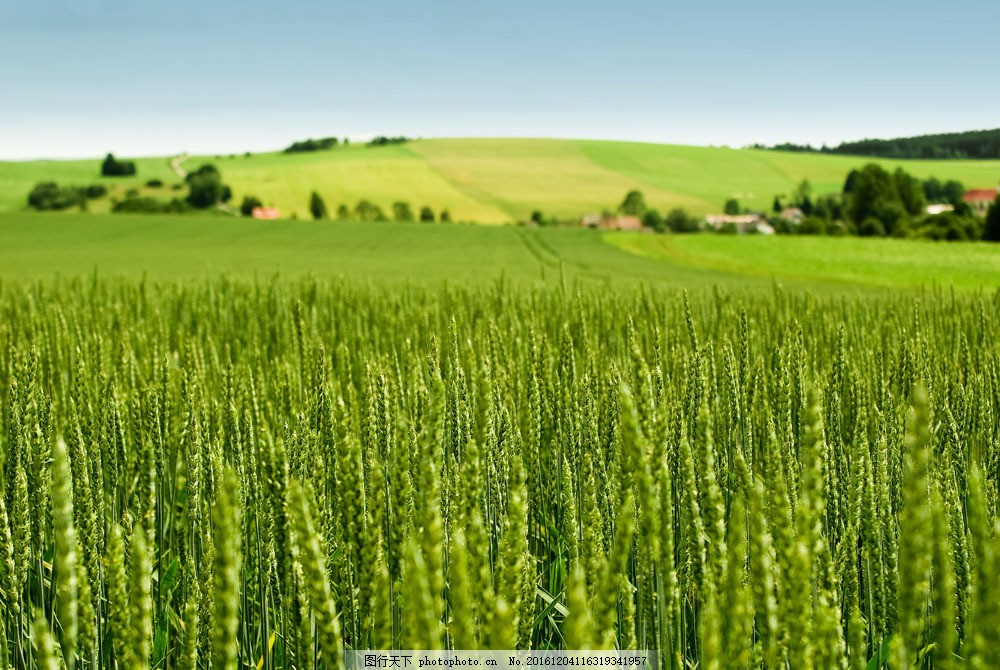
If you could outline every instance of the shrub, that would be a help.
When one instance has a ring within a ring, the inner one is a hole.
[[[964,216],[958,215],[953,212],[944,212],[939,214],[926,217],[918,223],[913,232],[915,237],[937,240],[960,241],[978,240],[982,237],[983,231],[982,223],[976,216]]]
[[[802,220],[798,227],[797,232],[802,235],[824,235],[827,231],[827,222],[821,218],[813,216],[808,216]]]
[[[452,220],[449,210],[446,209],[441,211],[439,218],[439,221],[443,223],[447,222],[451,222]]]
[[[156,178],[147,181],[146,186],[150,188],[159,188],[163,186],[163,180]]]
[[[428,206],[424,206],[420,209],[419,218],[420,222],[426,222],[431,223],[435,221],[435,216],[433,210]]]
[[[873,216],[870,216],[861,223],[858,228],[858,235],[864,237],[883,237],[887,234],[885,228],[881,220]]]
[[[29,206],[40,211],[50,211],[66,209],[77,205],[86,211],[86,201],[102,197],[107,194],[107,188],[102,185],[91,185],[82,187],[72,186],[60,186],[55,182],[42,182],[35,185],[27,198]]]
[[[29,194],[27,200],[30,207],[43,211],[60,210],[79,205],[85,201],[80,189],[69,187],[61,187],[55,182],[43,182],[36,185]]]
[[[167,201],[147,196],[133,196],[114,203],[112,207],[112,213],[147,213],[152,214],[175,213],[181,213],[189,211],[190,207],[185,201],[177,198]]]
[[[347,220],[351,217],[349,208],[344,204],[340,204],[337,209],[336,216],[337,220]]]
[[[106,186],[99,184],[93,184],[85,187],[85,195],[87,199],[97,199],[105,196],[108,192]]]
[[[262,201],[255,196],[251,195],[244,196],[244,197],[240,207],[240,213],[244,216],[251,216],[255,208],[262,207],[263,205]]]

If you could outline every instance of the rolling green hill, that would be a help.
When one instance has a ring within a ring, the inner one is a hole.
[[[788,286],[837,291],[878,288],[951,287],[960,290],[994,290],[1000,286],[1000,246],[987,243],[951,244],[912,240],[788,236],[662,235],[594,231],[575,228],[494,227],[456,224],[376,223],[232,220],[169,215],[0,214],[0,282],[97,275],[174,280],[224,275],[249,278],[273,275],[335,277],[378,284],[438,285],[445,281],[462,286],[491,284],[499,279],[524,285],[555,284],[562,281],[629,289],[644,285],[700,288],[719,285],[741,290],[770,289],[774,279]]]
[[[357,145],[312,153],[265,153],[248,156],[190,157],[183,165],[190,170],[205,162],[214,162],[234,191],[236,202],[249,193],[280,209],[284,216],[308,217],[308,196],[314,189],[322,195],[332,213],[341,202],[352,207],[362,197],[389,210],[393,201],[405,200],[415,209],[427,204],[437,212],[447,208],[454,219],[484,223],[502,223],[527,218],[534,209],[564,218],[615,208],[629,188],[642,189],[650,205],[665,209],[678,206],[698,214],[719,211],[727,198],[736,197],[745,205],[767,210],[775,194],[789,193],[805,177],[817,193],[838,191],[848,170],[873,160],[860,157],[602,141],[519,139],[438,139],[374,148]],[[135,179],[103,179],[98,176],[99,161],[0,162],[0,212],[21,211],[30,187],[42,180],[71,184],[104,183],[112,186],[112,197],[122,197],[129,188],[170,198],[182,180],[171,171],[166,158],[139,159],[139,173]],[[887,168],[901,166],[919,178],[959,179],[968,187],[992,187],[1000,180],[1000,161],[925,161],[879,160]],[[109,211],[109,197],[89,204],[92,212]],[[150,178],[164,179],[166,187],[150,190],[142,186]]]

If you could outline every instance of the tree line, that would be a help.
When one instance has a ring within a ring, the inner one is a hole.
[[[342,141],[338,138],[333,136],[315,139],[308,139],[294,142],[282,151],[285,153],[297,153],[323,151],[333,149],[340,145],[346,146],[350,144],[349,138],[344,137]],[[384,136],[380,135],[375,137],[365,144],[371,147],[408,143],[409,138],[402,136]]]
[[[768,146],[757,144],[752,148],[799,152],[825,153],[903,159],[1000,159],[1000,129],[922,135],[910,137],[886,139],[867,139],[845,142],[832,147],[824,145],[818,148],[808,144],[785,143]]]
[[[429,205],[422,206],[416,214],[410,204],[405,201],[394,201],[391,206],[391,215],[386,213],[380,206],[366,199],[360,199],[352,209],[345,204],[339,204],[335,214],[336,220],[352,220],[364,222],[379,222],[383,221],[410,222],[419,221],[423,223],[445,222],[452,222],[450,212],[446,209],[442,209],[438,215]],[[326,203],[318,192],[314,191],[310,194],[309,209],[311,216],[316,220],[330,219]]]
[[[291,153],[312,152],[333,149],[338,145],[339,141],[337,137],[327,137],[316,139],[308,139],[294,142],[288,147],[283,150],[283,153]],[[346,146],[349,142],[346,137],[343,142]]]

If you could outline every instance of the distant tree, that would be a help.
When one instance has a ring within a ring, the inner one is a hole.
[[[849,197],[848,213],[852,221],[859,225],[871,217],[879,218],[888,231],[889,227],[883,214],[894,214],[894,208],[903,209],[895,181],[892,175],[879,165],[872,163],[848,175],[848,181],[852,181]],[[848,186],[845,182],[845,194]]]
[[[725,202],[724,209],[724,213],[727,215],[738,215],[740,212],[740,206],[738,200],[734,198],[730,198]]]
[[[665,219],[666,227],[673,232],[678,233],[683,233],[698,232],[699,226],[698,220],[689,215],[684,209],[678,208],[673,208],[667,215]]]
[[[814,205],[810,196],[806,195],[799,201],[798,206],[802,211],[804,215],[808,216],[813,214],[814,209]]]
[[[433,210],[428,206],[423,206],[420,210],[419,217],[419,221],[424,222],[433,223],[435,220],[435,216]]]
[[[926,201],[933,203],[938,203],[945,202],[943,186],[939,179],[935,177],[930,177],[922,183],[922,188]]]
[[[452,220],[449,210],[446,209],[441,211],[439,218],[439,221],[444,223],[453,221]]]
[[[255,208],[263,206],[263,203],[256,197],[252,195],[248,195],[244,197],[240,207],[240,213],[244,216],[251,216]]]
[[[106,196],[108,191],[106,186],[99,184],[93,184],[88,186],[84,190],[84,194],[87,199],[96,199]]]
[[[325,203],[319,194],[315,191],[311,192],[309,208],[313,219],[318,220],[327,218],[327,209]]]
[[[783,207],[779,196],[775,196],[772,205],[772,211],[775,213],[779,213],[783,211]]]
[[[642,218],[642,223],[645,228],[648,228],[657,232],[664,232],[666,228],[665,220],[664,219],[660,212],[654,209],[651,209],[646,211]]]
[[[350,219],[350,211],[348,207],[344,204],[340,204],[337,209],[336,216],[337,220],[346,220]]]
[[[844,215],[843,198],[837,194],[828,194],[817,198],[814,210],[814,215],[820,215],[827,219],[835,221],[844,219]]]
[[[810,199],[812,192],[812,188],[808,179],[803,179],[797,186],[794,194],[795,202],[801,207],[802,203]]]
[[[893,175],[893,177],[898,195],[905,211],[911,216],[918,216],[924,214],[926,206],[926,200],[923,189],[919,181],[914,177],[905,172],[902,168],[897,168]]]
[[[992,242],[1000,242],[1000,194],[990,207],[986,216],[983,234],[983,239]]]
[[[966,191],[965,185],[955,179],[946,181],[942,188],[942,200],[955,206],[962,202],[962,198]]]
[[[829,220],[834,218],[831,213],[829,205],[829,199],[820,197],[815,203],[811,205],[811,213],[812,215],[825,220]]]
[[[159,188],[163,186],[163,180],[154,178],[147,181],[146,186],[150,188]]]
[[[859,172],[857,169],[852,169],[847,176],[842,191],[843,194],[852,194],[855,188],[856,182]]]
[[[381,208],[367,200],[363,199],[356,204],[354,211],[355,219],[365,222],[385,221],[386,217]]]
[[[102,176],[131,176],[136,174],[136,166],[134,162],[130,161],[120,161],[115,158],[112,153],[108,153],[101,167],[101,172]]]
[[[193,207],[202,209],[214,206],[220,202],[227,201],[231,196],[231,191],[222,181],[220,173],[214,165],[206,164],[201,166],[195,171],[187,174],[185,178],[189,188],[188,203]]]
[[[393,203],[392,207],[393,213],[393,219],[398,222],[411,222],[414,220],[414,216],[411,207],[408,202],[398,201]]]
[[[647,208],[644,196],[639,190],[631,190],[626,195],[619,208],[619,212],[626,215],[635,216],[639,216],[643,214]]]
[[[536,210],[531,213],[530,217],[530,221],[535,224],[540,226],[545,224],[545,219],[543,214],[540,210]]]

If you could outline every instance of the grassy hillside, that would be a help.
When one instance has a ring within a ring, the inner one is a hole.
[[[629,188],[641,188],[650,204],[658,208],[683,207],[699,215],[720,210],[725,199],[736,196],[747,206],[768,209],[775,194],[788,193],[805,177],[818,193],[839,191],[847,171],[872,159],[858,157],[600,141],[505,139],[444,139],[416,141],[404,145],[373,148],[352,145],[325,152],[292,154],[270,153],[229,157],[192,157],[183,164],[190,170],[207,161],[215,163],[233,188],[237,202],[246,194],[254,194],[289,216],[308,217],[307,202],[311,190],[320,192],[332,212],[341,202],[352,206],[361,198],[369,199],[388,211],[393,201],[406,200],[415,210],[424,205],[449,210],[454,219],[499,224],[528,217],[534,209],[565,217],[615,208]],[[30,188],[42,179],[77,184],[98,182],[112,184],[115,196],[156,176],[169,184],[160,195],[171,197],[170,185],[180,182],[165,159],[139,159],[139,175],[134,179],[101,179],[98,175],[99,160],[88,161],[0,163],[0,212],[20,211]],[[1000,161],[880,161],[891,170],[900,165],[918,177],[956,178],[969,187],[991,187],[1000,179]],[[109,199],[90,204],[91,212],[108,211]]]
[[[774,278],[790,284],[800,283],[897,288],[910,288],[920,286],[993,291],[1000,287],[1000,247],[989,243],[939,243],[930,241],[851,237],[833,238],[800,236],[788,237],[705,235],[643,235],[631,233],[604,234],[604,241],[622,250],[673,265],[710,272],[725,272],[748,278]]]
[[[694,287],[726,285],[740,289],[767,288],[775,278],[790,286],[837,290],[876,287],[952,286],[958,289],[995,289],[1000,283],[1000,246],[985,244],[949,244],[918,241],[788,237],[670,236],[598,232],[579,229],[548,229],[462,225],[229,220],[174,216],[0,214],[0,279],[29,279],[92,274],[177,279],[228,274],[241,277],[312,274],[380,283],[483,285],[500,279],[527,284],[554,284],[563,280],[631,288],[640,284]]]

